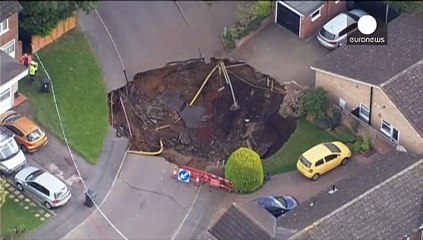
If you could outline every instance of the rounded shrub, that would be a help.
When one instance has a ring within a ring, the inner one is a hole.
[[[233,182],[235,186],[235,190],[238,192],[245,193],[253,192],[259,188],[260,188],[263,183],[264,179],[264,173],[260,157],[256,152],[249,148],[241,147],[232,153],[228,159],[225,168],[225,178]]]

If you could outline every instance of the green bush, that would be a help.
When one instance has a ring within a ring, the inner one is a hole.
[[[303,106],[305,111],[308,116],[313,116],[317,118],[324,118],[325,116],[325,110],[328,102],[327,93],[323,88],[319,87],[317,88],[313,88],[307,91],[307,92],[303,99]]]
[[[367,151],[371,150],[372,146],[370,138],[365,138],[362,143],[361,147],[361,151],[365,152],[369,152]]]
[[[358,136],[353,144],[353,152],[358,153],[362,151],[362,147],[364,139],[360,136]]]
[[[248,148],[241,147],[232,153],[228,159],[227,163],[225,167],[225,177],[234,183],[236,192],[246,193],[253,192],[261,187],[263,183],[264,177],[264,172],[261,161],[260,156],[254,151]]]
[[[342,141],[345,143],[353,143],[357,141],[357,136],[353,133],[350,131],[346,131],[341,137]]]
[[[314,122],[315,126],[320,129],[323,130],[328,130],[332,128],[331,124],[331,120],[330,118],[326,116],[326,117],[321,118],[317,118]]]

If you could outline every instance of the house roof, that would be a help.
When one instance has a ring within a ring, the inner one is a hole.
[[[231,207],[227,210],[209,230],[210,233],[219,240],[269,240],[274,239],[275,233],[276,219],[264,209],[252,203],[233,203]]]
[[[23,9],[21,5],[20,5],[18,1],[1,1],[0,4],[0,22],[1,22],[8,18],[16,13],[17,13]]]
[[[324,1],[300,1],[296,0],[298,1],[281,1],[287,4],[305,16],[308,16],[324,4]]]
[[[333,51],[311,65],[312,67],[360,81],[374,85],[379,85],[389,80],[422,59],[423,53],[423,17],[403,14],[390,22],[387,29],[388,37],[387,45],[347,45]]]
[[[320,239],[325,240],[336,239],[400,239],[410,235],[418,230],[423,224],[421,217],[423,213],[421,208],[423,204],[423,158],[420,161],[380,184],[333,212],[324,218],[314,223],[299,233],[294,235],[289,239]]]
[[[423,97],[417,97],[413,98],[410,96],[421,96],[423,90],[421,78],[422,80],[421,62],[423,58],[423,17],[406,14],[402,14],[388,24],[388,38],[387,45],[347,45],[333,51],[321,59],[311,65],[311,68],[328,72],[373,85],[381,87],[395,104],[404,116],[423,137],[423,121],[421,121],[423,102]]]
[[[403,115],[408,119],[410,123],[422,137],[423,135],[423,64],[423,60],[420,61],[396,76],[392,78],[388,81],[380,85],[384,91],[388,96],[392,102],[396,105]]]
[[[0,84],[2,85],[13,79],[15,77],[21,73],[27,70],[27,67],[21,64],[15,59],[11,57],[6,53],[4,51],[0,50]]]
[[[296,208],[288,212],[277,220],[276,239],[287,239],[287,233],[293,234],[294,231],[299,231],[309,226],[333,212],[343,206],[352,201],[369,190],[373,188],[421,159],[422,157],[413,154],[393,151],[381,156],[364,166],[358,171],[339,181],[334,184],[338,191],[332,195],[327,192],[333,187],[319,193],[313,198],[301,204]],[[365,234],[372,234],[371,229],[374,228],[381,228],[385,219],[380,209],[384,205],[376,206],[369,203],[377,200],[372,198],[388,198],[397,205],[401,205],[406,203],[398,203],[396,199],[398,193],[396,188],[388,189],[384,186],[385,191],[376,193],[383,195],[372,194],[367,196],[366,200],[369,204],[364,210],[376,214],[372,221],[365,223],[369,226],[362,231],[371,231]],[[396,208],[395,211],[389,212],[394,216],[406,214],[393,220],[393,225],[398,224],[397,229],[398,234],[405,234],[410,230],[406,228],[400,229],[402,221],[414,222],[413,228],[417,223],[418,212],[402,212],[401,208]],[[339,221],[339,224],[345,224],[352,229],[360,225],[363,220],[359,215],[347,222],[343,222],[343,218],[336,218],[331,221]],[[423,181],[420,181],[420,189],[413,192],[409,192],[410,186],[403,189],[405,194],[402,195],[403,201],[408,201],[416,195],[420,190],[420,198]],[[336,239],[336,232],[342,230],[337,228],[330,230],[326,230],[329,237],[324,239]],[[397,183],[404,187],[407,182],[402,180]],[[313,236],[311,239],[315,238],[320,239],[320,235]],[[366,239],[375,239],[376,235]],[[310,206],[311,201],[314,201],[314,205]],[[373,233],[379,234],[379,231]],[[293,238],[296,239],[304,239],[302,238]]]

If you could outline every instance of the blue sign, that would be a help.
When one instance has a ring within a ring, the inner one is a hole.
[[[185,169],[179,169],[178,178],[178,180],[183,182],[188,183],[190,179],[191,175],[191,172]]]

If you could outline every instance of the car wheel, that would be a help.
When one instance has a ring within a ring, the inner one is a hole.
[[[318,179],[320,175],[318,174],[316,174],[312,176],[312,180],[314,181],[318,180]]]
[[[52,207],[50,203],[49,202],[45,202],[44,205],[47,209],[51,209]]]
[[[17,189],[20,191],[24,191],[24,190],[23,186],[19,183],[16,183]]]
[[[28,150],[26,146],[25,145],[21,145],[21,148],[24,153],[28,153]]]
[[[345,158],[341,161],[341,165],[346,165],[349,159],[348,157],[346,158]]]

